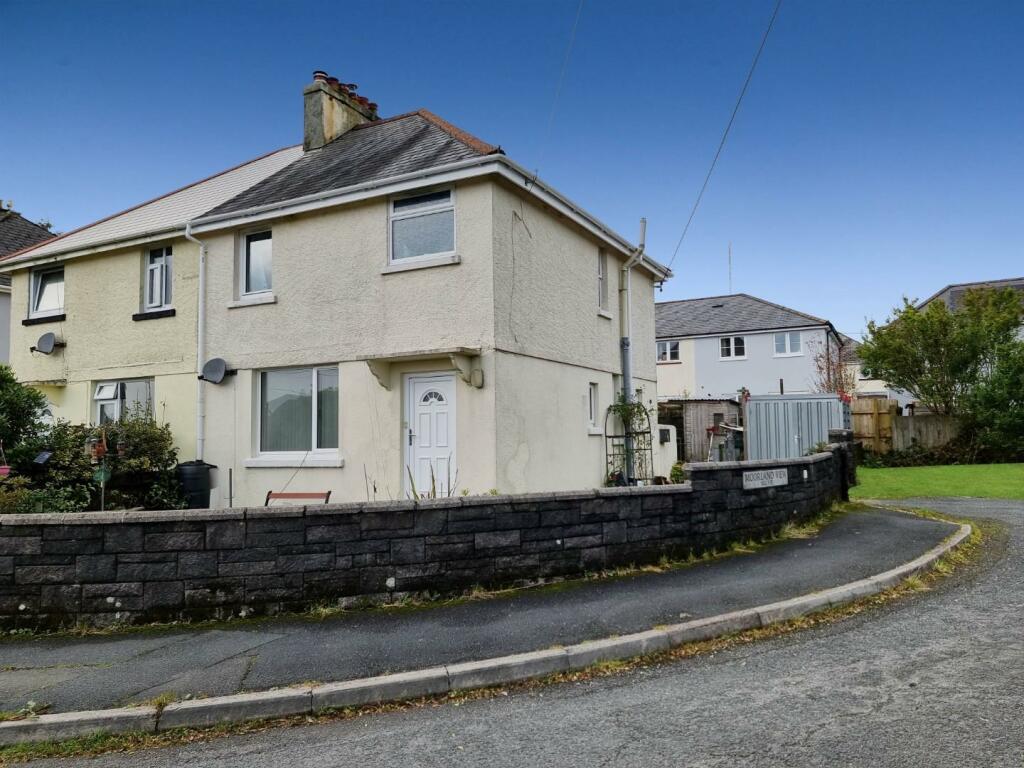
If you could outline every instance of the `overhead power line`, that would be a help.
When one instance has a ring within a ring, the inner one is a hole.
[[[556,113],[558,103],[571,56],[578,27],[585,0],[580,0],[561,67],[551,107],[538,154],[538,163],[534,175],[533,182],[538,178],[539,168],[545,152]]]
[[[676,258],[701,202],[738,112],[744,97],[747,91],[780,9],[783,0],[777,0],[771,17],[761,40],[731,114],[701,187],[668,265],[670,268]]]

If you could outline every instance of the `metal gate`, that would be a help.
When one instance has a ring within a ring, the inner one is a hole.
[[[827,442],[829,429],[851,429],[850,406],[834,394],[798,394],[753,396],[746,401],[744,418],[746,453],[747,460],[780,459],[794,458],[806,455],[817,444]]]

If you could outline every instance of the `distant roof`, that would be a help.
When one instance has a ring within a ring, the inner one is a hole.
[[[13,252],[8,257],[0,256],[0,266],[6,266],[5,258],[17,262],[79,251],[109,243],[169,233],[182,228],[190,220],[213,206],[218,205],[284,167],[302,155],[301,145],[278,150],[80,228],[54,238],[42,245]]]
[[[321,148],[307,152],[285,168],[208,211],[210,216],[241,211],[408,173],[426,170],[462,160],[501,152],[500,148],[482,141],[448,123],[429,111],[421,110],[382,120],[361,124]]]
[[[955,309],[963,296],[968,290],[986,288],[1014,288],[1024,293],[1024,277],[983,281],[971,282],[947,285],[928,298],[918,303],[918,308],[922,308],[933,301],[938,300],[944,301],[951,309]]]
[[[656,303],[656,336],[660,338],[725,334],[817,325],[830,325],[827,320],[791,309],[750,295],[738,294]]]
[[[52,239],[55,235],[46,228],[27,219],[16,211],[0,209],[0,258],[43,241]]]

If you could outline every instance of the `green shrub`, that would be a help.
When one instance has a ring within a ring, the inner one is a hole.
[[[684,462],[675,462],[670,471],[670,482],[674,484],[682,483],[686,481],[686,473],[684,469]]]
[[[58,421],[41,429],[10,452],[14,474],[0,483],[0,512],[73,512],[98,509],[100,505],[100,487],[93,477],[100,465],[94,463],[85,448],[90,438],[107,439],[106,467],[111,472],[106,487],[106,508],[128,508],[163,509],[184,507],[184,500],[176,474],[177,455],[169,425],[159,424],[150,416],[133,412],[115,423],[94,427]],[[43,466],[33,464],[33,458],[43,450],[52,454]]]

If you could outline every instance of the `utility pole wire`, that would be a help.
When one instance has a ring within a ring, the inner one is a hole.
[[[536,182],[539,174],[539,168],[542,163],[553,124],[561,92],[568,66],[585,0],[580,0],[559,75],[551,108],[546,125],[538,155],[538,163],[531,183]]]
[[[781,6],[783,0],[777,0],[774,10],[751,65],[717,149],[681,235],[676,245],[671,258],[668,263],[670,269],[678,254],[679,250],[694,218],[723,149],[730,131],[753,76]]]

